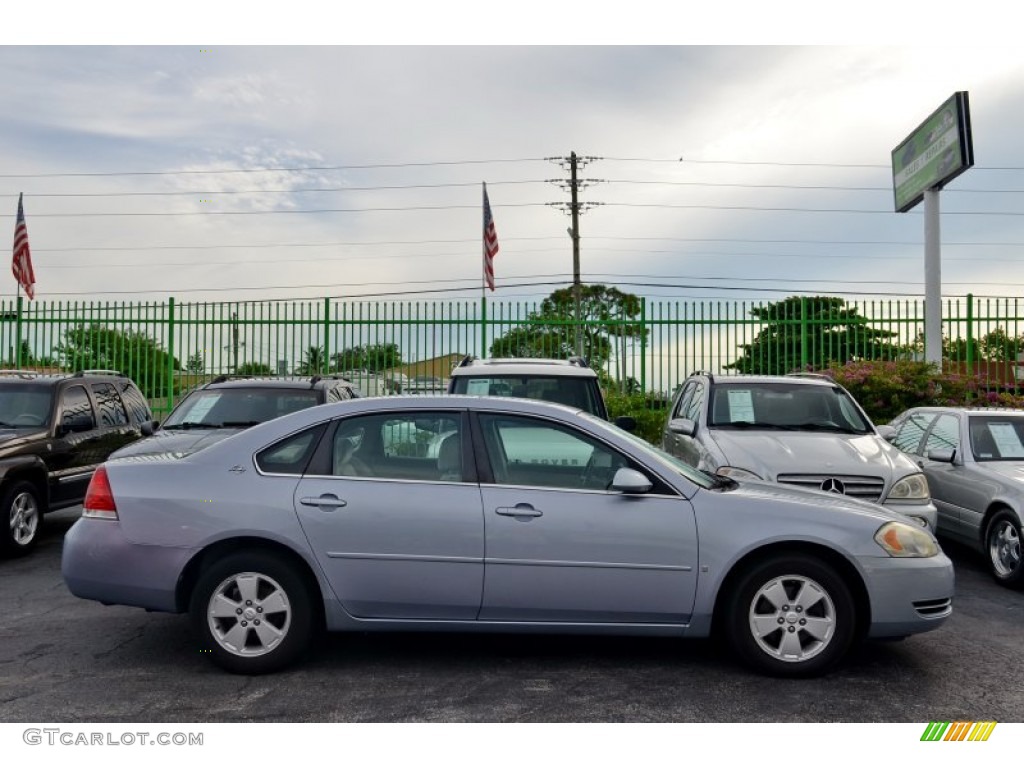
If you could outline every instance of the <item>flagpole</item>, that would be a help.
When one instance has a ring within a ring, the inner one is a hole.
[[[483,221],[481,229],[482,258],[481,265],[481,348],[480,353],[481,357],[487,357],[487,309],[486,286],[486,251],[487,247],[486,242],[486,214],[484,203],[486,196],[486,183],[482,181],[482,219]]]

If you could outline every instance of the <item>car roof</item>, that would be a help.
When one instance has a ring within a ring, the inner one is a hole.
[[[105,381],[128,382],[133,383],[128,375],[117,371],[99,370],[85,370],[72,373],[43,373],[31,370],[2,369],[0,373],[0,382],[35,383],[52,386],[67,381]]]
[[[804,374],[776,375],[740,374],[720,375],[715,375],[704,373],[691,374],[691,377],[703,376],[709,379],[713,384],[726,383],[749,383],[753,384],[766,383],[780,383],[813,386],[824,386],[831,387],[838,386],[838,382],[828,377],[822,375]]]
[[[482,359],[469,357],[463,360],[451,373],[452,377],[464,376],[499,375],[527,375],[569,377],[596,378],[596,372],[588,366],[582,358],[559,359],[537,358],[496,358]]]

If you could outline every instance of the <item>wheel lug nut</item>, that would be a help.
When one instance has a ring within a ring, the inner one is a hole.
[[[253,604],[251,600],[246,600],[246,604],[247,606],[251,606]]]
[[[254,625],[260,625],[260,619],[259,621],[258,619],[254,621]]]
[[[260,606],[261,607],[257,607],[256,609],[258,613],[262,613],[263,612],[263,608]]]
[[[782,624],[784,624],[785,620],[784,618],[780,616],[777,620],[777,623],[781,625]]]
[[[806,619],[800,619],[799,622],[800,625],[803,626],[807,624],[807,623]]]
[[[803,610],[802,606],[797,606],[796,609],[795,609],[797,613],[801,613]]]
[[[243,612],[241,608],[237,608],[239,609],[236,609],[236,614],[241,615]]]
[[[788,632],[792,633],[795,632],[795,627],[793,626],[789,626],[788,628]]]
[[[790,608],[790,606],[788,605],[783,605],[782,608],[783,611],[788,611]]]

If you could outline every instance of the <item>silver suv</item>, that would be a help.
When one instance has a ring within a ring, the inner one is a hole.
[[[716,376],[702,371],[689,376],[675,396],[663,434],[662,449],[700,469],[737,479],[766,480],[849,496],[883,505],[935,530],[937,511],[931,500],[927,480],[915,462],[886,441],[846,389],[824,376],[803,375],[777,376]]]

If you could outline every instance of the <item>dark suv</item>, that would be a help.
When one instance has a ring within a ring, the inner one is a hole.
[[[42,375],[35,372],[0,370],[0,552],[6,555],[25,554],[36,544],[45,512],[82,503],[93,470],[115,450],[153,432],[155,425],[147,400],[129,377],[110,371],[89,371],[60,375]]]
[[[155,434],[113,453],[110,458],[162,453],[191,453],[257,424],[312,406],[356,398],[359,394],[352,382],[337,376],[289,377],[241,377],[220,376],[189,392],[164,420]]]

